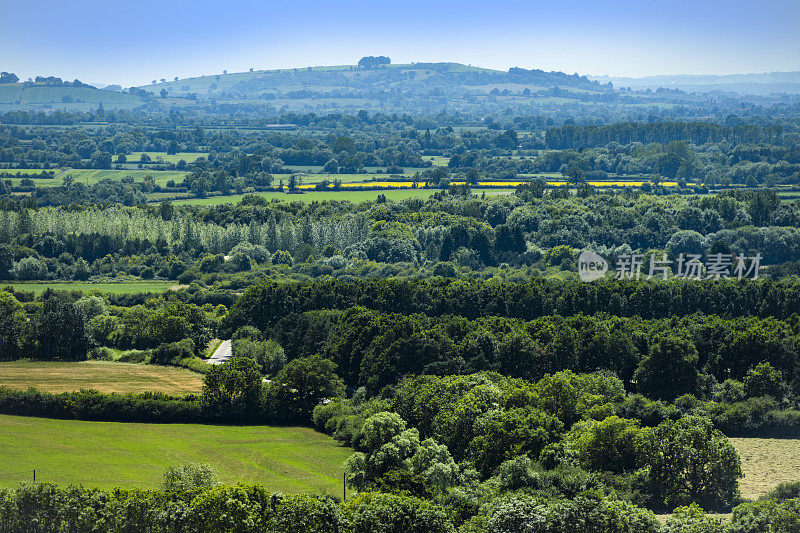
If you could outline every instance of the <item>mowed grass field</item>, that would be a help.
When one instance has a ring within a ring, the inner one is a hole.
[[[167,281],[144,281],[140,282],[114,283],[72,282],[22,282],[0,283],[0,288],[10,286],[16,291],[31,291],[38,295],[48,289],[68,291],[75,290],[79,290],[85,292],[93,291],[98,291],[106,293],[119,294],[161,293],[175,286],[177,282]]]
[[[0,486],[12,487],[21,481],[30,481],[35,468],[37,482],[51,482],[61,485],[75,484],[106,489],[116,487],[154,489],[160,484],[165,469],[172,464],[205,462],[218,469],[222,483],[235,484],[239,482],[258,483],[273,491],[341,494],[342,464],[352,451],[339,445],[332,439],[309,428],[291,427],[201,425],[197,424],[150,424],[76,421],[0,415]]]
[[[729,438],[731,442],[739,453],[742,461],[742,467],[745,477],[739,480],[741,494],[743,498],[755,500],[767,493],[780,483],[792,481],[800,481],[800,439],[740,438]]]
[[[189,394],[198,394],[202,392],[203,375],[182,368],[156,365],[132,364],[103,361],[63,362],[18,360],[20,361],[0,362],[0,385],[24,390],[32,386],[41,391],[54,393],[78,391],[84,389],[94,389],[104,393],[141,393],[149,391],[161,392],[177,396]]]

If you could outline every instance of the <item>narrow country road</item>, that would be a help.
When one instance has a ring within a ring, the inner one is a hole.
[[[207,363],[216,365],[221,364],[227,361],[232,355],[232,349],[231,340],[224,340],[218,347],[212,355],[207,361]]]

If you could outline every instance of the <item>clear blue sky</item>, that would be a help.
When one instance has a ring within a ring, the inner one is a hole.
[[[38,75],[52,75],[89,82],[143,84],[158,79],[268,68],[355,63],[363,55],[389,55],[394,63],[417,61],[451,61],[503,69],[513,66],[600,75],[637,76],[660,74],[721,74],[800,69],[800,0],[565,0],[537,1],[407,0],[402,2],[329,0],[285,1],[219,0],[213,2],[173,0],[104,1],[0,0],[0,70],[14,71],[22,78]]]

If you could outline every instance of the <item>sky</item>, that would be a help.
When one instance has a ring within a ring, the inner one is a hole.
[[[387,55],[395,63],[447,61],[501,69],[517,66],[592,75],[641,76],[664,74],[724,74],[800,70],[800,0],[559,0],[541,1],[494,0],[318,1],[194,0],[138,0],[134,2],[84,0],[0,0],[0,71],[15,72],[22,80],[42,74],[91,83],[142,85],[156,79],[239,71],[325,65],[355,64],[363,55]]]

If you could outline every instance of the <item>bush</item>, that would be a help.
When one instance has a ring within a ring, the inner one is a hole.
[[[106,315],[108,312],[106,301],[100,296],[84,296],[75,302],[75,306],[79,308],[84,314],[87,320],[100,315]]]
[[[795,481],[793,482],[787,482],[781,483],[774,489],[760,499],[763,500],[773,500],[779,503],[791,499],[800,499],[800,481]]]
[[[164,474],[162,484],[162,489],[166,491],[182,491],[209,488],[218,484],[219,474],[214,468],[207,464],[203,463],[192,463],[181,465],[172,465],[168,467]]]
[[[87,359],[92,360],[109,361],[113,361],[112,351],[108,348],[103,346],[94,348],[87,353]]]
[[[114,360],[118,362],[140,364],[148,362],[151,352],[148,350],[128,350],[120,353]]]
[[[271,258],[271,262],[276,265],[280,264],[284,264],[291,265],[293,261],[292,255],[288,251],[282,250],[278,250],[273,254]]]
[[[187,338],[177,342],[160,344],[157,348],[153,350],[150,360],[151,364],[167,365],[174,364],[180,359],[193,358],[195,351],[195,342],[191,339]]]
[[[442,508],[425,500],[413,497],[392,494],[374,493],[367,492],[360,494],[343,505],[343,512],[349,522],[352,533],[403,533],[407,532],[422,533],[450,533],[455,529]]]
[[[42,280],[47,278],[47,268],[44,262],[34,257],[27,257],[22,259],[14,265],[12,272],[15,278],[19,280]]]
[[[664,533],[721,533],[725,530],[722,519],[710,517],[695,503],[691,504],[693,505],[676,508],[671,516],[665,524]]]
[[[782,400],[785,394],[786,386],[783,380],[783,376],[781,371],[776,369],[768,362],[762,362],[748,370],[744,380],[744,391],[746,396],[751,398],[753,397],[770,396],[778,401]]]
[[[249,338],[240,338],[232,341],[232,354],[236,357],[246,357],[254,360],[258,363],[261,373],[265,375],[274,375],[282,369],[286,362],[286,357],[283,349],[275,340],[271,339],[264,341],[254,341]],[[245,328],[240,328],[238,332]]]

